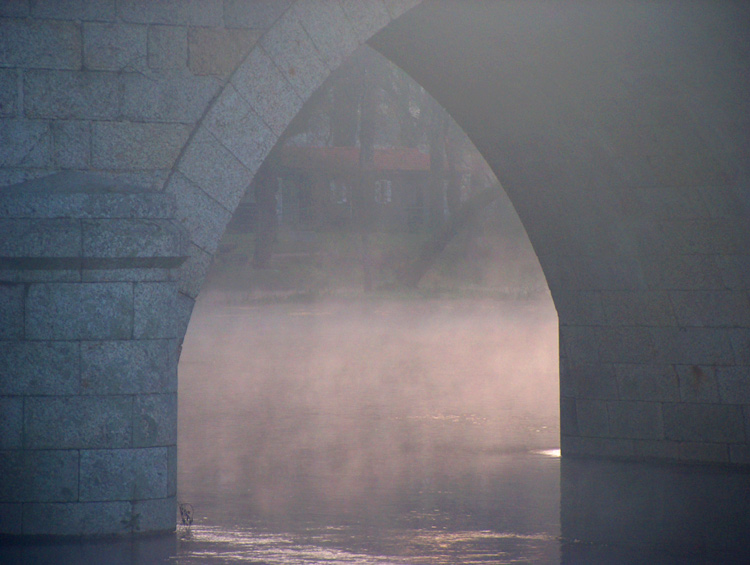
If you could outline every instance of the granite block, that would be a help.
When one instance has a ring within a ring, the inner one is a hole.
[[[52,159],[57,166],[66,169],[85,169],[89,167],[91,151],[91,132],[90,123],[85,121],[72,121],[56,120],[50,124],[52,139]]]
[[[0,318],[3,322],[0,326],[0,340],[17,340],[23,338],[24,324],[23,320],[24,312],[24,285],[18,284],[0,283]]]
[[[220,82],[213,77],[195,76],[180,71],[164,70],[157,75],[151,74],[127,73],[120,78],[123,93],[122,116],[127,119],[137,121],[166,122],[177,122],[191,125],[197,122],[206,110],[209,104],[219,90]]]
[[[0,397],[0,450],[19,449],[22,447],[23,418],[23,399],[20,397]]]
[[[57,69],[81,69],[81,41],[79,23],[64,21],[21,19],[10,19],[2,18],[0,22],[0,67],[13,67]]]
[[[0,343],[0,395],[57,395],[76,394],[79,389],[79,375],[80,369],[79,346],[77,342],[56,341],[52,342],[6,341]]]
[[[43,18],[67,20],[100,21],[111,21],[115,19],[115,0],[35,0],[32,4],[32,15],[39,18]]]
[[[134,519],[133,529],[134,533],[143,532],[170,532],[174,531],[176,526],[177,504],[176,498],[173,495],[168,498],[164,498],[149,500],[141,500],[133,503],[133,515],[139,518],[136,522]]]
[[[174,69],[185,69],[187,66],[187,29],[184,27],[157,25],[151,25],[148,29],[148,64],[150,68],[159,70]]]
[[[137,23],[184,25],[197,26],[212,26],[217,27],[223,25],[223,0],[161,0],[157,2],[150,0],[118,0],[117,5],[117,15],[125,21]]]
[[[650,292],[642,291],[602,291],[601,298],[609,325],[642,326],[675,326],[675,316],[670,296],[664,292]]]
[[[167,190],[175,196],[177,204],[176,221],[187,230],[192,243],[213,254],[218,247],[219,239],[224,232],[225,228],[231,217],[231,213],[210,197],[180,173],[174,173]]]
[[[264,0],[225,0],[224,5],[224,23],[226,27],[237,27],[261,30],[268,30],[282,14],[293,4],[293,0],[275,0],[271,2]]]
[[[568,396],[579,398],[618,399],[617,383],[612,365],[598,364],[588,364],[584,363],[576,364],[564,361],[564,369],[561,365],[561,376],[560,380],[561,394]]]
[[[750,319],[750,301],[745,291],[683,291],[670,293],[676,316],[679,325],[685,327],[695,326],[700,327],[733,327],[745,325]]]
[[[259,39],[260,32],[237,28],[217,28],[193,27],[188,30],[188,66],[191,72],[196,75],[209,75],[223,78],[227,78],[247,55]]]
[[[200,128],[188,145],[178,165],[178,170],[188,179],[227,210],[234,210],[249,186],[253,177],[253,172],[246,167],[226,148],[220,143],[206,129]],[[169,186],[166,192],[171,192]],[[172,182],[176,182],[173,176]]]
[[[140,395],[135,398],[134,411],[133,446],[138,447],[169,446],[175,446],[177,442],[177,414],[178,406],[176,393],[164,394]]]
[[[231,78],[232,83],[243,98],[248,101],[264,122],[277,136],[281,135],[293,118],[301,110],[303,102],[287,79],[261,47],[256,47]]]
[[[118,502],[70,503],[36,503],[24,505],[23,520],[23,534],[28,535],[66,535],[71,536],[90,535],[125,534],[131,532],[132,512],[131,502]]]
[[[171,497],[176,496],[177,488],[178,451],[176,445],[167,447],[167,462],[168,460],[167,469],[167,495]]]
[[[0,503],[0,534],[5,534],[17,536],[23,534],[22,503]]]
[[[73,340],[78,339],[130,339],[132,335],[133,311],[133,293],[132,284],[126,283],[36,283],[30,285],[26,301],[25,335],[27,339]]]
[[[26,448],[37,449],[124,448],[130,446],[132,435],[132,398],[124,396],[94,396],[74,397],[30,397],[26,399],[24,418],[24,440]]]
[[[168,282],[148,283],[144,282],[134,285],[134,338],[139,339],[174,338],[177,334],[176,313],[175,308],[177,297],[177,286],[175,282]]]
[[[128,501],[166,497],[167,489],[167,451],[165,447],[142,449],[118,449],[82,450],[80,457],[80,498],[81,502],[124,500]]]
[[[662,408],[665,434],[667,439],[688,442],[740,443],[745,441],[744,421],[741,407],[736,405],[706,404],[679,404],[665,403]]]
[[[615,365],[615,371],[619,396],[623,400],[680,401],[680,382],[675,368],[671,365],[625,364]]]
[[[649,288],[657,290],[721,290],[725,288],[722,278],[722,274],[716,263],[716,255],[690,254],[682,252],[671,254],[666,253],[656,254],[652,253],[643,259],[643,267],[644,277]]]
[[[263,122],[246,101],[241,97],[233,86],[229,84],[209,112],[205,119],[205,128],[251,171],[256,171],[268,154],[278,138]]]
[[[732,330],[704,328],[652,328],[652,333],[655,350],[654,361],[664,363],[704,365],[725,364],[733,364],[735,359],[731,340]]]
[[[330,72],[299,20],[296,14],[291,10],[286,12],[262,38],[260,44],[303,100],[307,99],[327,77]]]
[[[43,168],[52,166],[52,141],[49,124],[36,120],[0,119],[0,167],[28,167]]]
[[[120,100],[118,75],[114,73],[87,71],[56,71],[39,70],[24,72],[24,110],[27,117],[38,118],[96,120],[97,119],[111,120],[118,116],[120,109]]]
[[[84,66],[89,70],[126,71],[141,71],[145,69],[147,64],[147,27],[143,25],[138,25],[119,23],[83,23],[83,56]]]
[[[583,436],[598,437],[606,437],[611,435],[609,429],[607,409],[607,402],[602,400],[584,399],[576,399],[576,414],[579,433]]]
[[[12,451],[0,451],[0,476],[4,477],[0,484],[0,499],[4,502],[65,502],[78,500],[78,478],[79,454],[77,450],[14,450]]]
[[[581,326],[591,326],[606,325],[605,315],[600,292],[582,291],[569,291],[556,289],[553,293],[553,298],[558,314],[560,325]]]
[[[188,258],[178,269],[179,292],[189,298],[194,299],[197,297],[212,261],[212,256],[201,248],[191,243],[188,248]]]
[[[683,442],[679,444],[679,452],[678,457],[680,461],[710,463],[728,463],[730,459],[730,446],[720,443]]]
[[[750,405],[750,366],[736,366],[732,367],[716,367],[716,380],[718,387],[719,398],[722,402],[730,404],[743,404]]]
[[[719,393],[716,375],[716,367],[712,366],[698,365],[674,365],[679,378],[680,388],[680,399],[684,402],[698,402],[719,403]]]
[[[94,122],[92,126],[92,163],[95,168],[122,170],[171,168],[185,143],[190,131],[190,126],[182,124],[166,123],[99,122]]]
[[[619,438],[644,439],[651,439],[656,440],[665,438],[662,420],[661,404],[657,402],[625,401],[608,401],[607,406],[610,435]]]
[[[155,219],[120,219],[102,220],[85,220],[81,221],[82,231],[82,254],[84,258],[135,258],[178,257],[184,254],[185,234],[171,220]]]
[[[19,103],[19,90],[18,86],[19,78],[19,74],[17,70],[13,69],[0,69],[0,117],[13,117],[17,115],[20,108]]]
[[[81,248],[81,223],[75,220],[59,219],[38,220],[32,219],[0,219],[0,233],[5,234],[0,243],[0,256],[18,258],[62,258],[79,256]]]
[[[398,17],[414,7],[419,4],[423,0],[383,0],[387,8],[389,13],[393,19]]]
[[[322,60],[330,70],[335,70],[358,46],[359,42],[349,19],[338,2],[330,2],[326,0],[298,0],[293,8],[302,25],[315,45]]]
[[[124,341],[107,341],[85,342],[81,343],[81,390],[83,394],[100,395],[135,394],[162,392],[168,382],[171,344],[169,340],[128,340]]]

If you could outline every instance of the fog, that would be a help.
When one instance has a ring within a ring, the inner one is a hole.
[[[299,512],[360,513],[366,510],[375,516],[379,504],[390,504],[407,490],[428,486],[445,491],[470,474],[472,484],[481,481],[496,455],[559,447],[557,317],[550,296],[519,301],[419,298],[410,296],[388,299],[337,299],[271,304],[225,304],[205,292],[194,311],[179,366],[179,466],[180,496],[198,507],[210,506],[209,499],[224,499],[221,513],[244,512],[282,519]],[[245,500],[235,508],[225,500]]]

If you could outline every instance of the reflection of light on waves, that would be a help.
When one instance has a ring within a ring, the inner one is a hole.
[[[533,451],[533,453],[549,457],[557,457],[557,458],[561,457],[561,449],[557,448],[558,449],[537,450]]]
[[[229,531],[213,526],[193,525],[188,539],[183,540],[184,545],[177,559],[180,564],[207,562],[246,562],[251,559],[255,562],[260,559],[269,564],[286,565],[298,565],[328,563],[333,564],[359,565],[424,563],[422,558],[401,557],[397,562],[390,558],[354,553],[307,544],[298,544],[288,536],[258,533],[251,531]],[[502,540],[551,541],[555,537],[544,534],[522,534],[510,532],[473,531],[446,532],[421,530],[409,533],[409,542],[414,545],[439,547],[445,549],[468,542]],[[327,536],[323,535],[305,536],[325,543]],[[343,528],[329,527],[326,531],[335,531]],[[508,555],[511,560],[502,563],[516,563],[515,559]],[[427,559],[441,558],[432,555]],[[462,563],[474,563],[463,559]],[[497,558],[501,555],[493,553]]]
[[[362,565],[379,564],[392,564],[396,563],[383,557],[351,553],[346,551],[304,544],[298,544],[288,536],[256,533],[252,531],[229,531],[213,526],[200,526],[192,525],[190,540],[185,543],[186,552],[177,557],[180,564],[207,562],[246,562],[251,559],[255,562],[260,559],[279,565],[317,564],[321,563]]]

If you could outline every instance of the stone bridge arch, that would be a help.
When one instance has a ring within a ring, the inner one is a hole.
[[[302,104],[349,52],[384,28],[371,43],[421,81],[457,118],[497,172],[525,225],[542,263],[560,317],[562,454],[743,464],[750,462],[750,230],[748,222],[748,12],[741,2],[643,3],[451,2],[399,0],[298,0],[262,5],[232,0],[176,3],[93,0],[63,9],[54,2],[19,2],[0,5],[0,160],[4,190],[0,205],[9,236],[2,245],[4,330],[0,397],[3,413],[3,489],[3,533],[76,535],[170,530],[174,527],[176,456],[176,346],[185,331],[194,300],[227,221],[261,162]],[[107,370],[116,376],[95,382]],[[76,321],[59,323],[61,313]]]

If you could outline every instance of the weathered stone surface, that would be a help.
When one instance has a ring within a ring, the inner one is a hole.
[[[209,112],[204,122],[207,129],[211,133],[251,171],[256,171],[269,152],[277,138],[243,98],[238,93],[230,83],[226,88]]]
[[[746,292],[732,291],[689,291],[687,292],[671,292],[671,298],[679,325],[684,326],[711,327],[741,326],[750,319],[750,301]]]
[[[135,284],[134,291],[134,327],[133,334],[135,339],[145,339],[174,338],[177,334],[176,314],[175,309],[177,297],[177,285],[173,282],[161,282],[153,283],[143,282]]]
[[[626,400],[678,401],[680,397],[680,382],[674,367],[670,365],[623,364],[614,366],[617,380],[617,386],[620,399]]]
[[[561,448],[563,454],[572,455],[591,456],[609,458],[630,458],[634,457],[634,443],[639,440],[595,437],[585,437],[561,436]]]
[[[188,65],[191,72],[197,75],[211,75],[224,78],[228,77],[249,52],[260,36],[259,32],[236,28],[191,28],[188,32]]]
[[[137,121],[163,121],[193,124],[204,114],[209,103],[219,90],[219,82],[211,77],[195,77],[180,71],[165,71],[156,76],[134,73],[122,76],[123,94],[122,116]]]
[[[117,2],[117,15],[125,21],[141,23],[149,23],[198,26],[221,26],[223,21],[223,0],[163,0],[156,3],[151,0],[122,0]]]
[[[179,292],[192,299],[197,297],[204,279],[211,263],[211,255],[196,245],[190,244],[188,248],[188,259],[179,267],[177,278],[179,282]]]
[[[131,502],[97,502],[93,503],[37,503],[24,505],[23,520],[23,534],[28,535],[93,535],[122,534],[131,532],[132,512]]]
[[[81,65],[81,44],[79,23],[47,20],[13,19],[1,19],[0,24],[0,67],[14,67],[60,69],[79,69]]]
[[[70,119],[114,119],[118,116],[120,101],[117,75],[112,73],[81,71],[76,72],[37,70],[24,73],[24,109],[26,117],[37,118]]]
[[[30,120],[2,119],[0,123],[0,167],[47,167],[52,165],[52,146],[49,125],[45,122]]]
[[[606,437],[610,435],[609,430],[607,407],[607,402],[602,400],[582,399],[576,399],[576,410],[578,429],[582,436],[597,437]]]
[[[18,93],[18,81],[19,73],[14,69],[8,70],[0,69],[0,117],[9,117],[16,116],[19,110]]]
[[[680,385],[680,399],[684,402],[706,402],[710,403],[719,401],[719,395],[716,377],[716,368],[712,366],[690,365],[675,365],[675,369],[678,373]]]
[[[153,25],[148,27],[148,64],[151,69],[185,69],[187,66],[187,29],[183,27],[157,25]]]
[[[109,269],[84,269],[81,273],[81,280],[84,282],[142,282],[146,281],[157,282],[164,282],[173,280],[171,269],[165,268],[120,268]]]
[[[732,367],[716,367],[716,379],[718,386],[719,398],[722,402],[732,404],[743,404],[750,405],[750,367],[746,366],[736,366]]]
[[[367,39],[390,22],[390,17],[384,3],[380,0],[339,0],[343,8],[352,23],[360,41],[363,41]]]
[[[181,290],[178,294],[176,306],[177,326],[177,335],[181,341],[184,338],[195,303],[195,298],[186,294]],[[177,354],[179,355],[179,350],[177,350]]]
[[[228,210],[234,210],[253,178],[253,172],[246,167],[226,148],[214,138],[212,134],[201,128],[195,135],[188,145],[178,165],[179,171],[188,179],[197,185],[208,195]]]
[[[83,59],[84,65],[88,70],[129,71],[138,71],[147,67],[147,27],[143,25],[137,25],[117,23],[84,23],[83,28]]]
[[[664,439],[664,434],[661,409],[661,404],[657,402],[625,401],[609,401],[607,405],[610,436],[621,438],[646,439]]]
[[[23,414],[23,399],[19,397],[0,397],[0,450],[19,449],[22,447]]]
[[[706,404],[680,404],[664,403],[663,408],[664,430],[667,439],[689,442],[744,442],[745,438],[743,417],[741,407],[734,405]]]
[[[725,289],[721,274],[716,264],[716,256],[704,254],[689,254],[677,253],[675,254],[652,254],[643,264],[644,277],[649,287],[662,290],[700,290]]]
[[[167,190],[174,195],[177,201],[176,221],[187,230],[193,243],[210,253],[215,252],[218,246],[218,239],[224,230],[232,214],[178,172],[172,178]]]
[[[659,362],[670,363],[680,363],[701,365],[724,364],[731,364],[735,361],[731,341],[731,330],[726,330],[702,328],[653,328],[652,332],[654,346],[657,352],[655,360]]]
[[[293,117],[298,113],[302,106],[302,101],[286,78],[260,46],[252,51],[247,59],[232,77],[231,82],[236,87],[239,94],[251,104],[253,108],[274,133],[278,136],[285,130]]]
[[[300,96],[306,100],[328,75],[329,71],[297,17],[292,11],[288,11],[279,20],[262,38],[260,44]]]
[[[612,325],[645,326],[654,326],[675,325],[675,317],[670,296],[666,293],[657,292],[630,291],[626,292],[602,292],[601,296],[608,323]]]
[[[91,132],[90,123],[85,121],[70,121],[56,120],[50,124],[52,139],[52,159],[57,166],[64,169],[85,169],[90,165],[91,145]]]
[[[582,363],[578,364],[571,363],[567,361],[561,363],[561,395],[582,398],[618,399],[618,390],[614,370],[611,365]]]
[[[23,285],[17,284],[0,284],[0,318],[3,322],[0,326],[0,339],[5,340],[13,340],[20,339],[23,334],[24,291]]]
[[[275,0],[270,2],[266,0],[225,0],[224,5],[224,23],[226,27],[238,27],[262,30],[270,28],[273,24],[289,7],[293,2],[293,0]]]
[[[29,0],[16,0],[18,1],[0,3],[0,16],[5,17],[25,17],[29,15]]]
[[[679,442],[670,442],[662,440],[633,440],[634,456],[640,459],[651,460],[677,460],[679,456]]]
[[[133,532],[160,532],[175,531],[177,501],[173,494],[168,498],[149,500],[141,500],[133,503],[133,515],[139,517],[138,521],[133,523]]]
[[[746,366],[750,365],[750,328],[739,328],[729,332],[732,347],[734,351],[735,361],[736,365]]]
[[[678,458],[683,461],[696,462],[702,462],[725,463],[729,462],[729,447],[725,444],[715,443],[683,442],[679,444],[679,451]]]
[[[74,396],[70,397],[30,397],[26,399],[24,418],[25,448],[38,449],[124,448],[130,446],[132,431],[132,398],[123,396],[91,396],[87,397]]]
[[[355,50],[359,43],[350,21],[346,16],[339,2],[331,2],[324,0],[298,0],[294,6],[297,16],[318,50],[322,60],[331,71],[337,69],[345,58]]]
[[[103,219],[99,220],[82,220],[82,257],[87,258],[134,258],[176,257],[183,255],[185,243],[183,231],[173,224],[170,220],[154,219],[116,219],[110,220]]]
[[[600,293],[584,291],[578,292],[572,291],[556,290],[553,297],[561,325],[603,325],[606,323],[604,310]]]
[[[127,283],[101,283],[69,284],[39,283],[30,285],[26,301],[25,335],[28,339],[129,339],[132,334],[133,298],[132,285]]]
[[[180,124],[114,122],[95,122],[92,126],[92,163],[94,167],[108,169],[149,169],[168,168],[172,166],[189,135],[189,126]]]
[[[420,3],[423,0],[383,0],[392,18],[396,18],[409,10]]]
[[[70,20],[97,21],[95,20],[108,21],[115,20],[115,0],[35,0],[32,4],[32,15],[36,17],[43,18]]]
[[[9,341],[0,343],[0,395],[60,395],[75,394],[79,392],[80,356],[78,343],[60,341],[48,342]]]
[[[81,347],[81,394],[103,395],[136,394],[162,392],[171,370],[169,365],[171,344],[167,340],[131,340],[127,341],[110,341],[82,342]]]
[[[22,526],[23,522],[22,515],[22,503],[0,503],[0,531],[9,535],[22,535],[23,531]]]
[[[599,356],[601,332],[601,328],[593,326],[570,326],[560,325],[560,348],[562,353],[572,365],[586,364],[595,365],[600,363]]]
[[[4,502],[64,502],[78,500],[78,482],[79,453],[75,450],[50,450],[28,451],[14,450],[12,451],[0,451],[0,475],[4,478],[0,483],[0,499]]]
[[[167,446],[167,455],[168,459],[167,472],[167,492],[170,497],[176,496],[177,488],[177,482],[178,454],[176,445]]]
[[[722,280],[726,288],[734,290],[742,290],[750,287],[750,255],[743,254],[741,255],[727,255],[717,256],[715,259],[721,273]]]
[[[75,257],[80,253],[81,245],[81,226],[77,220],[53,219],[43,221],[20,219],[0,219],[0,230],[5,236],[0,242],[0,256],[7,257],[38,257],[42,258],[67,257]]]
[[[177,442],[177,393],[142,395],[135,398],[134,411],[133,446],[138,447],[167,446],[175,446]]]
[[[166,497],[167,489],[167,449],[162,448],[81,450],[80,472],[81,476],[80,501],[94,501],[134,500]]]

